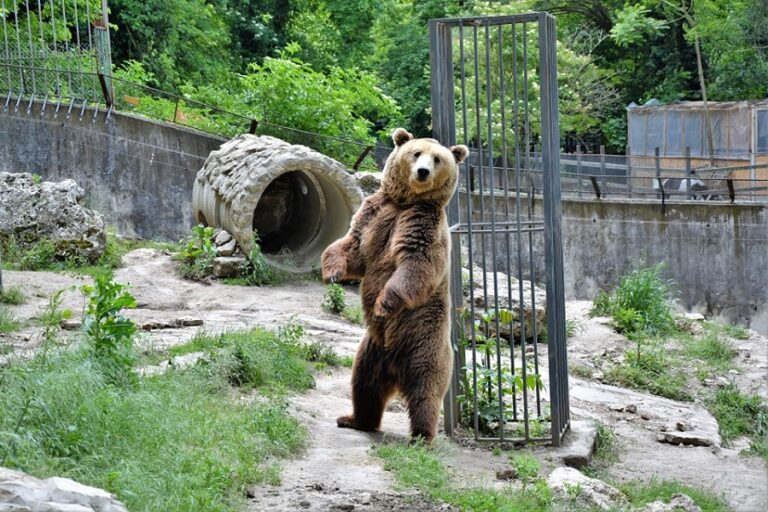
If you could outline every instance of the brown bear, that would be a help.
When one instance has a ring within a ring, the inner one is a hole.
[[[416,139],[404,129],[398,128],[393,132],[394,149],[386,161],[381,188],[365,200],[353,218],[347,235],[330,245],[321,256],[324,281],[361,280],[361,295],[366,327],[353,367],[352,384],[353,414],[337,418],[337,426],[365,431],[378,430],[386,404],[393,395],[400,393],[406,401],[411,424],[411,435],[430,443],[436,435],[442,399],[448,386],[453,364],[450,336],[449,260],[450,238],[445,209],[457,185],[459,163],[467,157],[468,149],[463,144],[446,148],[433,139]]]

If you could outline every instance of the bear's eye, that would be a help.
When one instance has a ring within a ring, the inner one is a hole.
[[[414,154],[414,158],[418,159],[421,155],[422,153],[420,151],[416,151]]]
[[[440,158],[436,156],[434,158],[434,162],[435,164],[439,164],[440,162]]]

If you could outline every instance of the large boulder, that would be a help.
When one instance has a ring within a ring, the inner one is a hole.
[[[559,501],[571,504],[577,509],[592,510],[615,510],[628,505],[628,500],[619,490],[600,480],[589,477],[574,468],[566,467],[559,467],[554,469],[547,479],[547,484],[551,490],[554,498]]]
[[[14,237],[17,243],[23,246],[29,246],[41,240],[47,239],[53,242],[57,258],[65,259],[79,259],[93,263],[97,261],[104,251],[106,243],[105,223],[102,215],[83,206],[84,191],[74,180],[68,179],[58,182],[40,181],[28,173],[0,173],[0,239]]]
[[[66,478],[54,477],[43,480],[33,477],[22,472],[4,468],[0,468],[0,510],[18,511],[65,512],[127,512],[126,507],[111,494],[103,490],[87,486]]]

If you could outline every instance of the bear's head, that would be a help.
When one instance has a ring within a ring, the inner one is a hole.
[[[394,149],[386,161],[381,189],[394,201],[403,204],[410,204],[426,201],[446,205],[453,194],[456,187],[458,176],[458,165],[468,156],[468,148],[463,145],[445,147],[435,140],[427,138],[414,139],[412,134],[402,128],[397,128],[393,133]]]

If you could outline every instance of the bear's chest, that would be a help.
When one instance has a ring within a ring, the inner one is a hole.
[[[364,256],[367,262],[376,261],[387,261],[391,259],[393,255],[393,251],[392,242],[400,213],[399,209],[391,204],[383,204],[375,216],[364,229],[362,234],[361,245],[364,249]]]

